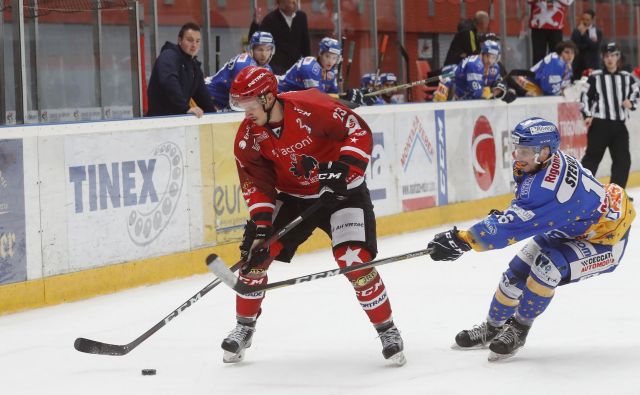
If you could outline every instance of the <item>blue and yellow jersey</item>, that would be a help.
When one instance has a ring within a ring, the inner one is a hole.
[[[500,70],[498,64],[491,65],[485,73],[485,68],[480,55],[472,55],[462,60],[455,69],[454,74],[455,95],[458,100],[478,99],[491,97],[487,92],[496,82],[501,80]]]
[[[312,88],[316,88],[325,93],[338,93],[337,73],[335,67],[328,71],[325,71],[315,57],[310,56],[299,59],[284,75],[279,77],[278,92],[298,91]]]
[[[504,212],[491,214],[467,230],[459,232],[459,237],[469,244],[477,251],[503,248],[538,234],[546,234],[550,237],[564,239],[583,239],[595,244],[614,245],[625,235],[635,217],[635,211],[624,190],[616,184],[603,185],[574,158],[558,151],[546,167],[533,174],[524,173],[514,168],[514,178],[517,184],[515,198]]]
[[[572,75],[571,65],[567,65],[559,55],[555,52],[547,55],[529,70],[535,74],[533,82],[539,87],[545,95],[560,95],[562,91],[570,82]]]
[[[257,66],[257,64],[253,58],[247,53],[243,53],[236,56],[223,65],[223,67],[214,75],[205,79],[205,84],[217,108],[222,109],[229,107],[229,92],[234,79],[243,68],[250,66]],[[271,67],[267,63],[267,65],[260,66],[272,71]]]

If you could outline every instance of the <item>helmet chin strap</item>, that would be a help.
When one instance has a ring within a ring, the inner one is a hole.
[[[261,97],[260,95],[260,99],[262,106],[263,109],[267,115],[267,117],[265,125],[268,125],[271,118],[271,113],[275,105],[275,99],[274,102],[268,110],[266,106],[267,104],[267,100],[266,95],[262,95]]]

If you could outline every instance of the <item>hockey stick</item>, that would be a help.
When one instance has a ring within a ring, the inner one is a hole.
[[[380,48],[380,51],[378,59],[377,70],[375,75],[373,81],[374,86],[378,83],[379,79],[381,65],[382,65],[386,51],[389,35],[385,34],[384,33]]]
[[[349,44],[349,48],[347,62],[346,73],[345,80],[347,84],[349,84],[349,80],[352,62],[353,62],[353,58],[355,47],[355,41],[351,41]]]
[[[453,76],[455,74],[451,73],[432,77],[426,79],[413,82],[392,87],[386,88],[376,91],[364,94],[363,96],[366,97],[376,96],[385,93],[392,92],[403,89],[407,89],[418,85],[422,85],[438,81],[442,78],[448,78]]]
[[[219,70],[220,66],[220,36],[216,34],[215,41],[215,68],[216,74]]]
[[[123,345],[110,344],[85,338],[77,338],[74,343],[74,348],[78,351],[93,354],[120,356],[127,354],[185,310],[199,300],[221,282],[221,279],[216,279],[210,283],[151,328],[130,343]],[[266,246],[270,246],[307,218],[313,214],[322,206],[322,202],[319,200],[304,211],[297,217],[280,229],[256,248],[260,248]],[[224,268],[231,273],[238,270],[244,263],[241,259],[230,268]]]
[[[337,66],[338,74],[338,88],[340,93],[344,93],[344,82],[343,73],[342,75],[344,59],[342,56]],[[341,48],[345,48],[346,41],[346,37],[342,35],[341,40]]]
[[[395,262],[430,254],[432,249],[428,248],[421,250],[415,251],[408,253],[372,261],[357,265],[334,269],[297,277],[272,283],[255,285],[250,285],[240,281],[216,254],[212,254],[207,257],[206,262],[209,269],[223,282],[239,294],[247,294],[279,288],[285,287],[301,283],[348,273],[354,271]]]
[[[402,58],[404,59],[405,65],[406,80],[410,80],[410,69],[409,56],[406,50],[400,42],[401,41],[397,41],[397,44],[401,54]],[[407,93],[407,101],[411,103],[412,93],[410,90],[409,90]]]

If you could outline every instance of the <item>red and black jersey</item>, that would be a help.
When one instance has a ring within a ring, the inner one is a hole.
[[[352,189],[364,183],[364,173],[369,162],[372,149],[372,136],[371,131],[363,119],[341,103],[316,89],[278,94],[278,100],[283,104],[284,116],[282,125],[278,127],[257,125],[247,118],[241,123],[235,139],[234,150],[242,191],[252,219],[259,224],[270,224],[275,205],[276,193],[281,192],[296,196],[313,198],[318,197],[319,185],[317,174],[318,164],[331,161],[341,161],[349,165],[350,171],[347,177],[348,189]]]

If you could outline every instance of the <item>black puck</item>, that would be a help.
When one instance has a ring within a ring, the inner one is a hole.
[[[142,369],[142,375],[156,375],[156,369]]]

